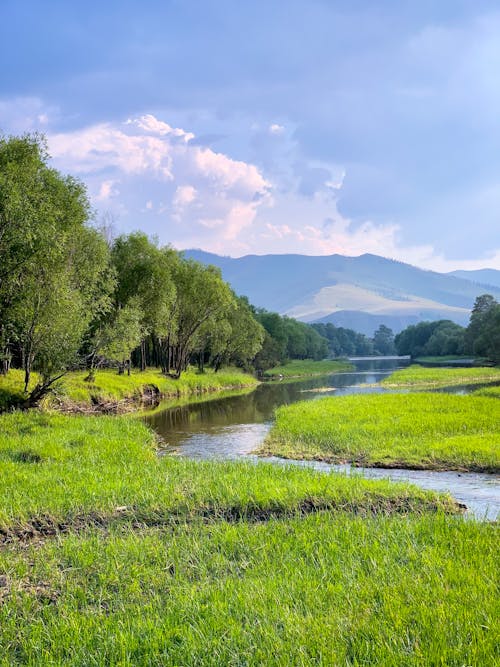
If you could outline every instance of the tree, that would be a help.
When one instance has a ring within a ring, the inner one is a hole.
[[[117,275],[117,286],[115,296],[115,304],[118,309],[126,306],[134,299],[134,309],[141,311],[140,322],[141,327],[140,346],[140,370],[146,370],[146,338],[151,335],[164,336],[167,332],[171,311],[175,298],[175,286],[171,276],[173,264],[177,259],[177,253],[169,248],[159,248],[156,242],[149,239],[144,233],[135,232],[127,236],[120,236],[114,241],[112,249],[112,261]]]
[[[465,346],[468,353],[476,354],[475,346],[475,342],[481,335],[490,310],[496,306],[497,302],[491,294],[483,294],[476,298],[471,314],[468,326],[465,333]]]
[[[25,389],[28,390],[32,370],[40,371],[40,381],[28,396],[27,404],[34,404],[48,391],[59,376],[75,363],[83,335],[98,308],[102,305],[99,293],[99,285],[108,261],[106,242],[89,224],[90,206],[84,186],[72,177],[63,175],[48,166],[48,157],[43,136],[28,135],[22,138],[0,139],[0,314],[3,369],[7,371],[9,355],[20,354],[25,374]]]
[[[193,260],[183,259],[174,264],[172,273],[176,289],[176,294],[171,314],[166,342],[167,346],[166,362],[164,370],[177,379],[186,368],[192,353],[200,344],[196,337],[203,333],[202,327],[217,327],[219,321],[223,319],[236,305],[234,297],[229,286],[221,278],[220,270],[213,266],[205,266]]]
[[[235,296],[236,308],[230,310],[224,321],[215,328],[211,343],[210,353],[215,371],[219,369],[223,363],[234,363],[239,366],[246,367],[251,362],[262,347],[265,330],[255,319],[246,297],[239,297]]]
[[[390,355],[395,354],[396,350],[394,342],[394,335],[392,329],[382,324],[381,324],[374,334],[373,341],[374,348],[376,352],[382,355]]]

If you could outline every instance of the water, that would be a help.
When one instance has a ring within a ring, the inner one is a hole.
[[[209,400],[180,407],[167,408],[145,418],[146,422],[160,434],[166,444],[166,452],[196,459],[239,459],[262,460],[251,454],[264,439],[270,428],[274,412],[277,407],[301,400],[316,400],[321,397],[365,393],[380,393],[388,391],[376,383],[396,369],[409,364],[408,360],[381,358],[355,361],[356,370],[352,372],[312,378],[290,383],[264,383],[248,394]],[[500,481],[498,476],[474,473],[439,472],[396,469],[353,468],[312,461],[292,461],[272,457],[264,459],[279,465],[298,465],[324,471],[334,471],[346,474],[359,474],[369,478],[411,482],[423,488],[438,491],[448,491],[460,502],[465,504],[473,515],[482,518],[494,519],[500,516]],[[464,388],[455,388],[462,392]]]

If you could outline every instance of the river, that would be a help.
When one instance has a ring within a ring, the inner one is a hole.
[[[402,366],[408,365],[409,361],[395,358],[354,360],[355,371],[312,378],[291,382],[264,382],[250,393],[219,398],[211,398],[179,407],[167,407],[145,417],[145,421],[160,435],[167,445],[166,452],[196,459],[242,459],[258,462],[262,460],[252,453],[264,439],[271,426],[274,411],[277,407],[303,400],[316,400],[321,397],[389,391],[378,384],[380,380]],[[346,465],[341,466],[312,461],[293,461],[271,457],[263,460],[279,465],[297,465],[327,472],[340,472],[344,474],[356,474],[375,479],[388,479],[411,482],[423,488],[438,491],[449,491],[455,499],[466,505],[471,515],[483,519],[494,520],[500,516],[500,480],[498,476],[488,474],[365,468],[356,468]],[[463,387],[454,390],[464,391]]]

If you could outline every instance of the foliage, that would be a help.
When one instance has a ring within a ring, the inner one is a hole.
[[[1,259],[0,294],[0,311],[3,370],[8,370],[8,361],[17,354],[25,371],[25,392],[28,388],[32,369],[40,371],[40,383],[29,394],[28,403],[36,403],[52,384],[59,374],[75,361],[85,331],[100,303],[97,290],[107,263],[107,253],[104,241],[96,231],[87,226],[90,215],[90,208],[85,189],[81,183],[50,168],[44,140],[36,134],[19,138],[0,139],[0,255]]]
[[[264,445],[265,453],[299,459],[318,459],[333,462],[349,462],[364,466],[467,470],[500,473],[500,451],[498,445],[500,430],[500,416],[495,399],[482,397],[426,393],[415,393],[409,400],[407,395],[401,394],[345,396],[300,403],[280,408],[276,412],[276,420]]]
[[[332,323],[316,323],[311,325],[320,335],[328,340],[329,350],[331,356],[355,356],[353,355],[366,356],[372,355],[375,353],[373,341],[364,335],[348,328],[334,326]]]
[[[373,340],[374,352],[381,355],[392,355],[396,354],[396,348],[394,342],[394,335],[392,329],[382,324],[381,324],[374,334]]]
[[[263,327],[266,333],[263,343],[261,352],[256,356],[255,367],[261,372],[292,359],[312,359],[317,361],[325,358],[328,354],[328,341],[319,334],[313,326],[300,322],[294,319],[261,309],[256,309],[255,314],[256,319]]]
[[[413,358],[423,356],[437,356],[460,355],[464,350],[464,344],[465,329],[449,320],[441,320],[432,322],[421,322],[415,325],[411,325],[395,336],[395,343],[398,354],[412,356]]]

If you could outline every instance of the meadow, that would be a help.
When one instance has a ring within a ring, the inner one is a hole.
[[[382,380],[381,384],[388,388],[409,388],[413,389],[446,387],[450,386],[482,384],[494,382],[500,382],[500,368],[496,367],[462,368],[425,368],[418,365],[412,365],[406,368],[396,371],[386,378]]]
[[[364,665],[493,664],[497,656],[498,604],[493,590],[499,565],[495,525],[461,519],[459,507],[447,496],[424,491],[412,486],[266,464],[203,462],[156,456],[156,437],[141,421],[127,416],[74,416],[34,412],[0,415],[0,646],[0,665],[310,665]]]
[[[296,378],[319,375],[325,375],[335,373],[353,371],[353,365],[347,361],[339,360],[331,360],[317,361],[310,359],[304,360],[292,360],[285,364],[270,369],[264,373],[264,377],[273,378],[281,376],[285,379]]]
[[[477,471],[493,473],[500,473],[500,412],[495,398],[471,395],[464,396],[439,393],[413,393],[346,396],[322,399],[279,408],[276,412],[276,420],[262,448],[261,453],[289,458],[322,460],[336,463],[347,462],[362,466],[391,467],[442,470]]]
[[[363,517],[347,512],[333,515],[324,513],[258,522],[225,520],[156,527],[124,525],[103,531],[95,530],[0,550],[0,598],[0,665],[118,665],[136,667],[151,665],[249,666],[370,665],[411,667],[433,665],[495,665],[498,659],[499,609],[495,582],[499,567],[497,527],[440,515]]]

